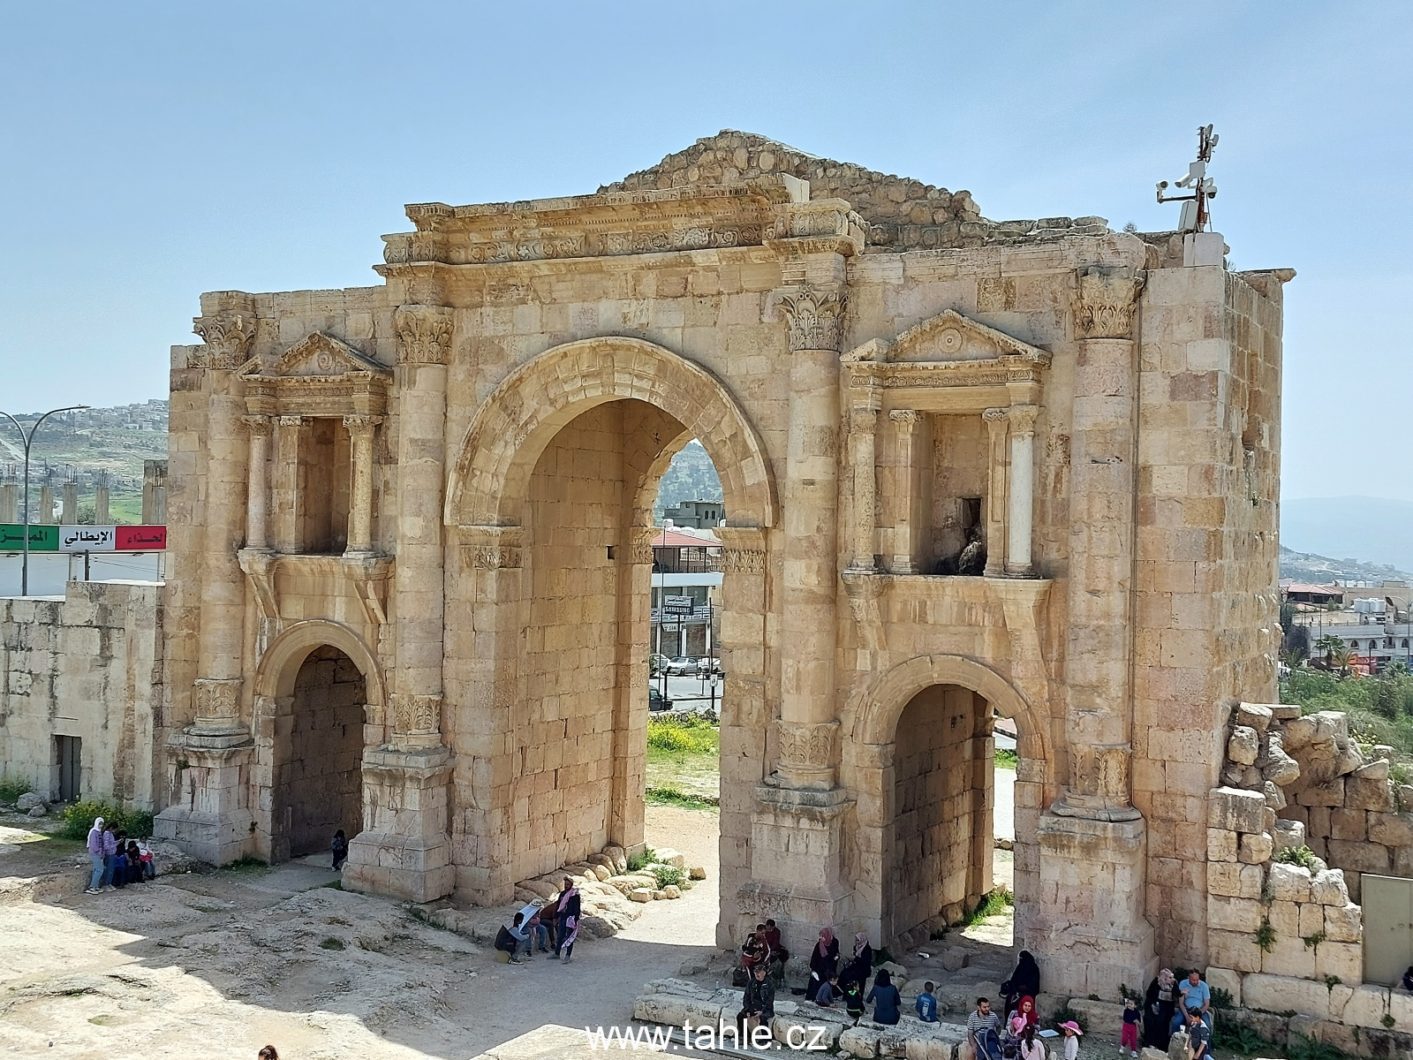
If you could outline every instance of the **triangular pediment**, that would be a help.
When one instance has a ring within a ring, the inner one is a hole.
[[[314,332],[290,347],[267,369],[255,360],[250,361],[241,371],[242,376],[284,379],[329,379],[353,376],[383,378],[391,375],[391,369],[340,340],[323,332]]]
[[[905,331],[892,340],[871,340],[844,356],[846,361],[863,362],[958,364],[970,362],[1014,362],[1045,365],[1052,358],[1048,352],[967,317],[953,309],[943,311]]]

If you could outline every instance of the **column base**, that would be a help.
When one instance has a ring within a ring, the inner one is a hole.
[[[179,772],[177,785],[181,791],[181,801],[162,810],[154,819],[154,838],[175,842],[192,857],[216,866],[227,864],[251,853],[255,824],[250,805],[249,769],[255,746],[247,731],[213,734],[190,731],[172,743],[170,750]]]
[[[448,813],[447,783],[453,766],[449,749],[439,746],[404,750],[382,748],[365,751],[363,765],[364,830],[351,840],[342,882],[346,889],[392,896],[415,902],[428,902],[452,893],[456,882],[447,827]]]
[[[752,816],[751,857],[751,881],[738,889],[736,923],[719,923],[717,945],[734,948],[756,924],[767,917],[775,918],[790,951],[807,954],[823,924],[841,925],[848,912],[853,889],[844,879],[843,821],[854,802],[842,788],[819,790],[782,787],[777,784],[761,784],[755,788],[756,808]]]
[[[1146,983],[1155,972],[1154,929],[1145,917],[1146,861],[1146,823],[1142,820],[1111,821],[1058,815],[1048,810],[1041,816],[1037,836],[1040,847],[1040,902],[1028,912],[1025,939],[1052,981],[1062,981],[1073,995],[1117,996],[1121,984]]]

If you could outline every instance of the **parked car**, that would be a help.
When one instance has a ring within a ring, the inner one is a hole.
[[[696,675],[698,671],[698,660],[693,657],[674,657],[664,668],[665,673],[670,676]]]
[[[661,712],[671,710],[673,705],[672,699],[665,696],[658,688],[649,687],[648,692],[648,708],[650,712]]]
[[[663,671],[670,661],[666,655],[659,653],[651,653],[649,657],[649,670],[650,676],[656,676]]]
[[[699,672],[705,675],[711,673],[722,674],[721,661],[719,658],[712,657],[699,659]]]

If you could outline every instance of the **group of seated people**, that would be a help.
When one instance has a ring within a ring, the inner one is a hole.
[[[739,964],[748,982],[755,968],[765,967],[768,973],[773,970],[778,976],[782,974],[790,952],[783,946],[781,933],[772,918],[763,923],[757,924],[755,930],[749,933],[740,950]]]
[[[155,866],[152,853],[147,843],[128,837],[125,831],[99,817],[89,832],[86,846],[92,862],[92,876],[86,894],[96,894],[103,890],[123,887],[155,878]]]
[[[510,962],[518,964],[536,949],[552,958],[558,955],[564,964],[572,960],[574,944],[577,939],[581,914],[580,893],[570,877],[564,877],[562,890],[542,905],[531,902],[514,914],[512,921],[499,927],[493,948],[506,953]]]

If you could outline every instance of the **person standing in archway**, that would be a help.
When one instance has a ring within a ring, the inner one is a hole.
[[[851,984],[856,983],[862,988],[872,971],[873,959],[873,951],[866,932],[860,932],[856,934],[853,953],[839,976],[841,986],[846,988]]]
[[[332,860],[332,867],[334,871],[339,871],[348,857],[348,842],[343,830],[339,828],[336,832],[331,844]]]

